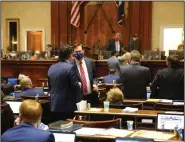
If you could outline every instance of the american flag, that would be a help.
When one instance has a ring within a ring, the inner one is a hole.
[[[71,24],[75,26],[75,27],[79,27],[80,23],[80,5],[84,2],[82,1],[75,1],[73,2],[72,2],[71,17]]]

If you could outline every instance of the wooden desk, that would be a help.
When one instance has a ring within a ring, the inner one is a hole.
[[[26,75],[30,77],[32,81],[33,84],[37,85],[38,82],[37,79],[43,78],[46,79],[48,70],[51,65],[56,63],[58,61],[54,60],[37,60],[33,61],[29,60],[20,60],[22,61],[16,60],[1,60],[1,65],[2,69],[1,72],[1,76],[5,76],[18,77],[19,74],[21,73]],[[142,60],[141,63],[142,66],[149,67],[151,72],[152,80],[155,75],[157,71],[157,70],[161,69],[166,68],[166,61],[164,60]],[[101,77],[107,75],[109,71],[108,69],[107,60],[95,60],[96,71],[96,75],[97,77]],[[184,68],[184,61],[181,61],[180,64],[180,66],[183,70]],[[41,84],[40,82],[38,85],[40,86]]]
[[[163,112],[166,112],[164,111],[147,110],[137,110],[139,111],[134,113],[128,112],[123,112],[122,109],[118,109],[110,108],[109,112],[104,111],[104,110],[105,109],[101,108],[103,110],[99,111],[76,111],[73,113],[78,114],[90,114],[103,115],[107,115],[122,116],[138,116],[147,117],[151,116],[149,117],[155,117],[153,118],[157,117],[157,114]]]
[[[116,136],[112,135],[102,135],[98,134],[92,135],[85,135],[77,134],[77,139],[90,139],[104,141],[113,141],[111,142],[115,141]],[[179,136],[175,136],[170,139],[168,140],[161,140],[161,138],[158,138],[158,141],[157,139],[154,141],[167,142],[174,142],[179,141],[177,142],[182,142],[182,140]],[[162,132],[165,134],[173,134],[173,132]],[[139,130],[135,130],[134,133],[131,134],[126,136],[127,137],[129,137],[133,134]]]

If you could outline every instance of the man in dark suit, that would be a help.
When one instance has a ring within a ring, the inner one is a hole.
[[[134,50],[136,50],[140,51],[139,43],[139,39],[137,34],[134,34],[132,38],[133,39],[130,39],[128,47],[129,47],[130,52]]]
[[[103,83],[113,83],[113,80],[117,81],[114,83],[119,83],[120,81],[120,76],[115,74],[116,70],[115,72],[115,69],[110,69],[109,71],[109,75],[103,77]]]
[[[164,69],[158,71],[151,85],[151,89],[152,93],[151,94],[151,98],[169,99],[172,100],[184,100],[184,72],[183,70],[179,68],[179,61],[180,63],[178,56],[174,55],[170,55],[167,59],[167,62],[168,68]]]
[[[107,62],[109,69],[115,69],[116,72],[114,73],[117,75],[121,74],[120,73],[120,63],[117,57],[117,55],[118,55],[116,51],[112,51],[112,55],[107,61]]]
[[[81,82],[81,90],[83,95],[82,98],[83,100],[87,100],[88,103],[91,103],[92,107],[93,106],[99,103],[98,95],[97,94],[98,88],[96,84],[97,84],[96,78],[95,65],[92,59],[84,57],[84,52],[82,44],[77,43],[73,46],[74,50],[74,55],[75,59],[72,62],[75,66],[78,71],[77,72],[78,77]]]
[[[120,33],[116,33],[115,36],[115,38],[108,41],[108,44],[106,48],[107,51],[114,51],[118,52],[119,55],[122,55],[124,52],[124,47],[122,42],[121,41],[121,34]]]
[[[55,141],[54,136],[51,132],[45,131],[37,128],[39,125],[41,119],[42,113],[42,109],[41,104],[34,100],[24,100],[21,105],[20,107],[20,111],[19,118],[21,123],[18,125],[6,131],[2,136],[2,142],[16,142],[14,141],[21,142],[53,142]]]
[[[140,65],[139,61],[140,63],[141,56],[139,52],[135,50],[134,49],[131,53],[131,61],[130,65],[125,66],[121,66],[120,69],[120,76],[122,84],[122,89],[123,93],[125,96],[125,98],[142,99],[146,99],[147,95],[147,91],[146,88],[148,85],[150,81],[150,72],[149,68],[141,66]]]
[[[77,109],[76,104],[78,100],[77,99],[80,92],[80,89],[78,77],[76,72],[77,72],[76,68],[69,62],[71,61],[73,57],[72,58],[73,48],[68,45],[62,45],[60,49],[59,58],[59,62],[53,65],[49,68],[48,75],[48,83],[50,91],[50,107],[52,114],[52,121],[63,120],[74,117],[73,116],[73,112]]]

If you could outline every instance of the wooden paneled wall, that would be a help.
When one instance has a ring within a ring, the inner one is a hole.
[[[103,49],[105,47],[109,39],[113,38],[114,35],[108,23],[105,18],[103,11],[104,10],[110,23],[113,28],[115,32],[119,32],[122,33],[122,40],[125,46],[128,46],[129,39],[131,38],[133,34],[137,33],[140,37],[141,48],[140,51],[145,51],[143,50],[151,49],[151,45],[152,15],[152,2],[138,1],[128,1],[128,17],[125,21],[125,25],[121,27],[117,25],[117,8],[114,2],[103,2],[102,8],[99,9],[92,21],[87,31],[87,34],[84,33],[89,23],[91,18],[94,14],[98,6],[94,4],[87,4],[88,2],[84,3],[80,8],[80,26],[77,28],[70,24],[70,15],[72,4],[71,2],[54,1],[56,2],[51,2],[51,38],[52,46],[58,48],[60,45],[65,43],[72,44],[76,41],[77,42],[82,42],[86,47],[92,48],[95,43],[100,39],[100,44]]]

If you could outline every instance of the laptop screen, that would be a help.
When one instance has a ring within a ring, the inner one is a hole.
[[[55,142],[75,142],[76,136],[76,134],[74,133],[68,133],[56,132],[52,132],[55,138]]]
[[[116,138],[116,141],[114,142],[154,142],[154,140],[153,139],[141,138]]]
[[[14,101],[6,101],[10,106],[14,114],[18,114],[19,112],[19,108],[22,102]]]
[[[177,127],[177,129],[180,128],[184,128],[184,114],[166,114],[162,113],[164,114],[160,113],[162,114],[159,113],[157,119],[157,129],[160,130],[174,130],[175,127]]]

